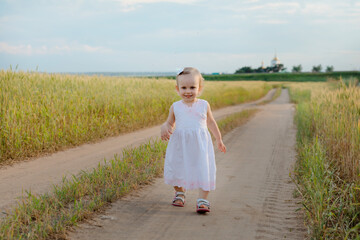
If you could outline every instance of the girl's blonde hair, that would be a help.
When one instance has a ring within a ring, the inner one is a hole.
[[[184,68],[181,72],[177,74],[176,78],[176,82],[178,86],[178,77],[182,75],[185,75],[190,74],[194,76],[194,77],[198,77],[199,79],[199,88],[203,89],[202,88],[204,83],[204,79],[202,75],[199,71],[198,69],[191,67],[188,67]]]

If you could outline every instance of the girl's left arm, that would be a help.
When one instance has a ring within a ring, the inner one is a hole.
[[[214,136],[216,140],[218,149],[222,152],[226,153],[226,147],[223,142],[222,139],[222,137],[216,122],[212,114],[211,109],[209,104],[208,103],[207,110],[207,125],[209,129]]]

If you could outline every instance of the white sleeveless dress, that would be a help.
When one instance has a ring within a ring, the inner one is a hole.
[[[207,127],[207,112],[208,104],[206,100],[198,99],[190,108],[182,100],[173,103],[173,107],[175,118],[176,129],[171,136],[166,151],[164,171],[164,177],[165,183],[174,186],[184,187],[186,190],[202,188],[205,191],[215,190],[216,172],[215,157],[213,145],[211,137]]]

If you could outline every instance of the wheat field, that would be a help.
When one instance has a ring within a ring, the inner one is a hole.
[[[0,104],[1,129],[0,134],[0,163],[33,157],[89,142],[97,141],[106,137],[113,136],[162,123],[166,118],[170,107],[173,102],[180,99],[175,90],[175,80],[159,79],[139,78],[52,74],[33,72],[17,72],[3,69],[0,73],[0,87],[1,91]],[[208,100],[213,109],[257,99],[265,95],[272,86],[263,82],[206,82],[201,98]]]

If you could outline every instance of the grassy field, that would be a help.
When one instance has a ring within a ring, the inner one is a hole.
[[[161,123],[166,119],[170,105],[179,98],[174,90],[175,82],[168,79],[160,79],[80,76],[2,71],[0,75],[0,130],[0,163],[30,157],[49,152],[150,126]],[[209,101],[213,109],[260,98],[273,86],[289,87],[292,101],[297,103],[296,120],[298,131],[297,137],[298,161],[296,168],[296,179],[303,202],[309,230],[313,239],[360,239],[360,90],[357,78],[349,78],[342,81],[329,80],[327,82],[318,79],[328,77],[319,74],[317,82],[307,82],[293,75],[292,82],[285,82],[280,78],[270,84],[262,82],[237,82],[232,78],[221,75],[228,82],[206,82],[204,91],[201,97]],[[5,221],[0,224],[0,238],[25,239],[45,239],[49,236],[61,236],[67,228],[87,217],[110,202],[142,184],[146,184],[162,170],[162,160],[166,145],[162,142],[155,141],[134,149],[125,150],[123,159],[116,158],[90,172],[84,172],[54,188],[53,192],[39,196],[29,194]],[[247,115],[254,114],[245,112],[237,116],[232,116],[218,123],[223,132],[240,124]]]
[[[175,90],[175,81],[167,79],[159,79],[108,77],[16,72],[8,70],[0,72],[0,140],[0,164],[53,152],[87,142],[92,142],[109,136],[113,136],[162,123],[166,119],[170,107],[173,102],[180,99]],[[206,82],[204,91],[201,97],[209,101],[213,109],[257,99],[265,95],[272,86],[263,82]]]
[[[347,78],[354,77],[360,79],[360,71],[350,71],[348,72],[344,72],[322,73],[261,73],[239,74],[235,74],[213,75],[205,75],[205,79],[212,81],[257,81],[255,80],[262,81],[268,81],[303,82],[326,82],[330,78],[338,79],[340,77]]]
[[[298,129],[297,140],[299,157],[296,172],[296,178],[306,211],[308,226],[311,233],[312,239],[360,239],[360,233],[360,114],[360,88],[350,81],[344,82],[336,82],[332,81],[327,83],[315,83],[289,84],[292,100],[297,103],[296,121]]]
[[[70,179],[63,179],[62,183],[54,186],[53,190],[47,194],[37,195],[28,193],[0,224],[0,239],[27,239],[31,240],[48,239],[66,239],[66,232],[70,227],[75,226],[81,221],[89,217],[93,214],[130,191],[150,182],[154,178],[160,176],[163,172],[164,157],[167,143],[159,140],[155,140],[132,149],[127,149],[123,151],[123,156],[121,159],[117,156],[101,165],[91,171],[83,171]],[[223,119],[218,123],[220,131],[224,135],[234,128],[242,124],[255,114],[256,110],[249,109],[229,116]]]

